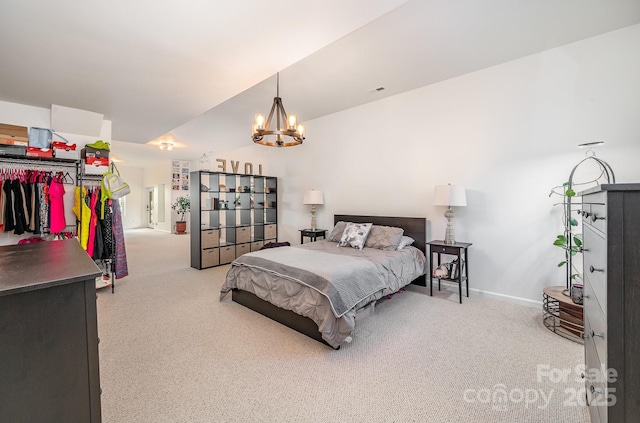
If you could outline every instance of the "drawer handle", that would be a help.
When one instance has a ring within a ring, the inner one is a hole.
[[[605,220],[605,218],[603,217],[598,217],[598,216],[594,214],[591,216],[591,220],[594,222],[596,222],[598,220]]]
[[[591,385],[590,388],[591,393],[594,394],[603,394],[604,392],[603,390],[599,388],[595,388],[594,385]]]
[[[603,339],[604,339],[604,334],[600,334],[593,331],[591,331],[591,336],[594,337],[599,337]]]
[[[602,269],[594,268],[592,264],[589,268],[590,273],[593,273],[597,271],[598,272],[604,272],[604,269]]]

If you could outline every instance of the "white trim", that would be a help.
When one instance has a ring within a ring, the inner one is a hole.
[[[535,308],[541,309],[542,305],[542,301],[533,300],[525,298],[507,295],[494,292],[481,290],[474,288],[470,288],[470,292],[474,292],[482,296],[492,297],[496,299],[530,307]],[[441,281],[442,285],[455,288],[457,291],[458,284],[453,282],[445,281]],[[463,296],[466,295],[466,291],[463,287]],[[429,281],[427,277],[427,289],[428,287]],[[434,280],[434,284],[437,282]]]

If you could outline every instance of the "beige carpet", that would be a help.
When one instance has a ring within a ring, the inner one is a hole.
[[[375,314],[358,323],[353,342],[336,351],[226,299],[220,303],[218,293],[228,266],[199,271],[189,267],[189,237],[160,233],[145,229],[125,233],[130,276],[116,282],[115,295],[108,290],[99,291],[98,308],[103,421],[107,423],[182,422],[587,422],[589,413],[582,403],[583,387],[574,369],[583,362],[583,348],[544,329],[540,310],[472,296],[459,305],[456,292],[443,291],[431,298],[423,288],[413,287],[376,306]],[[566,369],[567,377],[558,377]]]

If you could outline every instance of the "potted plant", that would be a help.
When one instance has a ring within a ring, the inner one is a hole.
[[[176,223],[176,234],[186,234],[186,223],[185,216],[190,210],[190,197],[186,196],[182,196],[177,198],[175,202],[170,207],[177,212],[179,216],[179,220]]]
[[[563,217],[564,229],[563,233],[558,235],[552,244],[564,250],[564,260],[558,263],[558,267],[567,266],[567,291],[566,295],[571,296],[571,287],[575,284],[582,288],[582,275],[579,268],[575,264],[572,259],[578,254],[583,252],[582,245],[582,234],[573,232],[578,226],[578,220],[571,215],[572,211],[570,207],[572,198],[576,196],[576,193],[569,182],[565,182],[562,186],[554,187],[548,196],[557,195],[563,196],[563,201],[557,205],[563,205]]]

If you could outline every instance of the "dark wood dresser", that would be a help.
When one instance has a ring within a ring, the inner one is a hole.
[[[101,413],[95,279],[101,272],[75,239],[54,241],[0,247],[0,422],[101,422]]]
[[[585,375],[585,388],[592,422],[608,422],[613,423],[636,422],[640,415],[640,184],[605,184],[582,193],[583,206],[582,210],[584,259],[584,328],[586,368]]]

